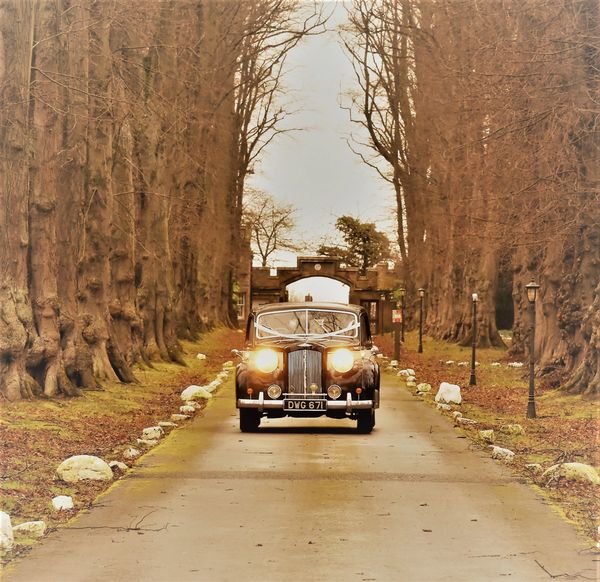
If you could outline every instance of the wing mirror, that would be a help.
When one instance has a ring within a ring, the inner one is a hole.
[[[231,351],[232,355],[233,355],[240,358],[241,359],[243,359],[243,355],[241,351],[236,349],[232,349]]]

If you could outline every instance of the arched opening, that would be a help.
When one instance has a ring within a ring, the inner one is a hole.
[[[307,300],[317,301],[334,302],[348,304],[350,289],[349,285],[335,279],[324,277],[314,276],[300,279],[291,283],[286,286],[287,297],[289,301],[303,301]]]

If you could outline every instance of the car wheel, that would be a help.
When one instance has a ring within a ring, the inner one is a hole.
[[[258,428],[260,424],[260,417],[259,412],[253,409],[249,409],[241,408],[239,411],[240,415],[239,419],[240,423],[240,428],[241,432],[255,432]]]
[[[363,434],[367,434],[371,433],[375,425],[375,409],[368,410],[362,410],[357,412],[357,429],[358,433]]]

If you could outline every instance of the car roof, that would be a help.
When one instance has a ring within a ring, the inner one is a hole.
[[[366,311],[362,306],[351,304],[328,302],[281,302],[266,304],[255,308],[254,313],[257,315],[270,312],[305,309],[339,311],[351,312],[357,314],[359,314]]]

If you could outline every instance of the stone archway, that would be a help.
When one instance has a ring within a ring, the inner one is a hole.
[[[353,304],[364,305],[370,313],[375,333],[382,328],[387,332],[391,327],[391,306],[390,293],[400,285],[397,272],[389,268],[388,263],[382,263],[363,274],[355,267],[348,267],[338,257],[308,256],[297,258],[296,267],[282,267],[275,269],[260,267],[252,267],[250,302],[252,308],[265,304],[286,301],[286,286],[301,279],[317,276],[337,280],[349,286],[349,302]]]

